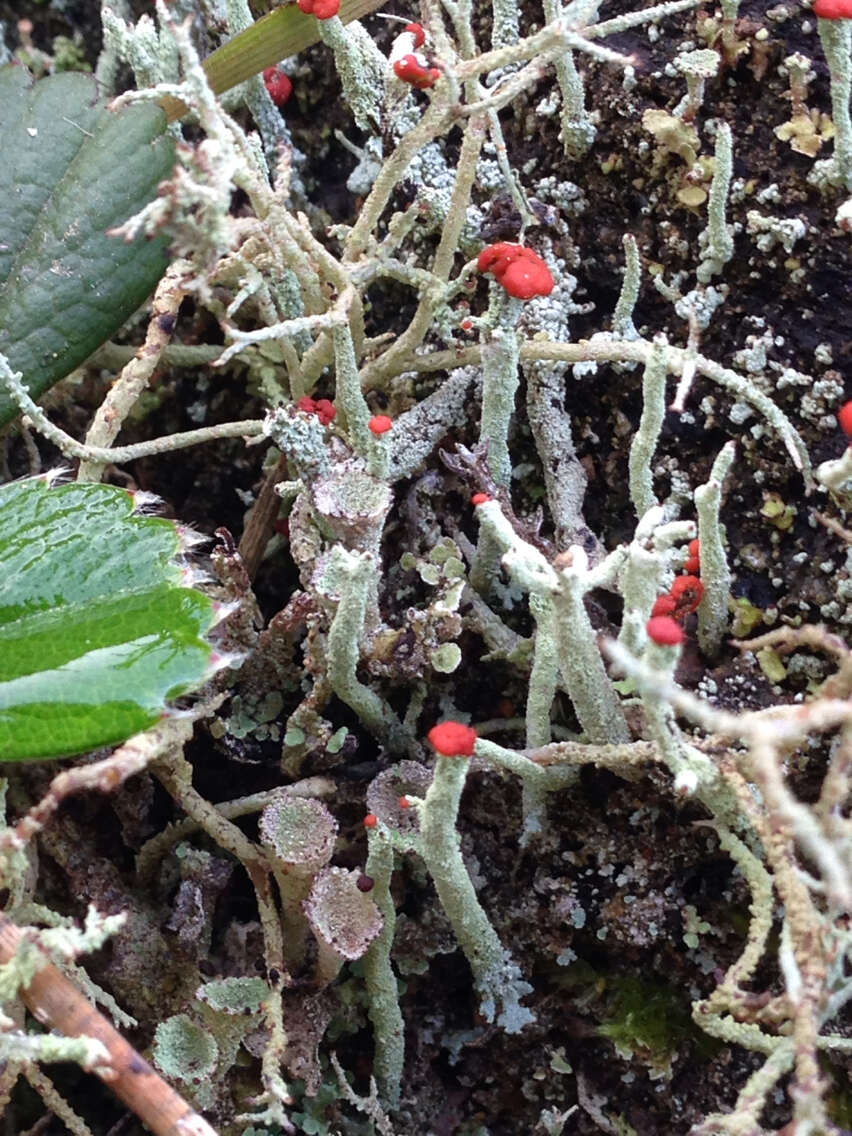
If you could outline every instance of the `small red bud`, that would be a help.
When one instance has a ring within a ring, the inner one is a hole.
[[[434,726],[427,734],[428,739],[438,753],[444,756],[471,756],[474,751],[474,745],[477,739],[477,733],[472,727],[453,721],[447,721]]]
[[[426,37],[425,31],[420,23],[411,22],[405,25],[404,31],[414,35],[414,43],[415,49],[419,49],[424,44]]]
[[[385,433],[392,429],[393,423],[392,419],[386,415],[374,415],[369,422],[369,429],[376,435],[380,435]]]
[[[840,409],[837,414],[838,422],[842,430],[848,437],[852,438],[852,400],[845,403]]]
[[[700,579],[694,575],[685,575],[674,579],[670,592],[676,603],[676,613],[678,618],[682,618],[696,610],[700,604],[704,593],[704,587]]]
[[[378,820],[377,815],[370,813],[364,817],[363,823],[365,828],[372,828],[376,827]]]
[[[818,18],[832,20],[852,18],[852,0],[815,0],[812,9],[813,12]]]
[[[401,796],[398,802],[401,809],[405,810],[410,808],[411,803],[406,796]]]
[[[396,76],[401,80],[408,83],[418,89],[430,89],[440,77],[440,71],[436,68],[427,68],[415,54],[410,53],[395,61],[393,67]]]
[[[292,83],[288,76],[281,72],[276,66],[272,66],[263,70],[263,77],[266,88],[274,104],[280,108],[287,102],[291,95],[293,88]]]
[[[667,593],[658,597],[653,606],[651,613],[652,617],[669,616],[674,616],[677,606],[677,602],[672,595]]]
[[[486,493],[479,492],[472,495],[471,502],[475,507],[487,503],[491,499]]]
[[[700,569],[700,540],[696,538],[689,542],[688,549],[688,556],[684,564],[684,571],[689,574],[698,576]]]
[[[663,615],[653,617],[647,621],[646,630],[649,637],[654,643],[663,646],[677,646],[683,643],[685,639],[685,633],[679,624],[670,616]]]
[[[327,426],[333,421],[337,413],[335,405],[329,399],[321,399],[316,401],[315,412],[322,425]]]

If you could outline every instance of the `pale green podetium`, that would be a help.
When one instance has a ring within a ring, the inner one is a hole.
[[[315,878],[308,897],[304,904],[304,911],[318,946],[317,981],[321,987],[333,982],[344,963],[361,958],[382,930],[383,922],[380,911],[370,896],[358,887],[361,872],[338,867],[324,868]]]
[[[329,863],[333,852],[338,831],[338,824],[325,805],[316,800],[282,793],[262,811],[259,823],[259,838],[266,852],[281,895],[282,911],[282,931],[285,956],[290,967],[298,968],[304,959],[309,926],[301,908],[317,873]]]
[[[534,1015],[520,1004],[520,999],[533,990],[522,978],[520,970],[502,944],[479,901],[460,852],[460,836],[456,828],[459,805],[469,766],[468,758],[438,756],[433,778],[420,811],[421,841],[420,851],[435,884],[441,904],[452,925],[458,941],[471,967],[475,984],[481,998],[480,1011],[487,1022],[495,1021],[509,1033],[515,1033],[534,1020]]]

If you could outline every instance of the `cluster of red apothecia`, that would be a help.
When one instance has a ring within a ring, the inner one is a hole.
[[[329,425],[334,419],[337,413],[335,405],[331,400],[325,399],[315,400],[309,396],[303,396],[298,400],[297,405],[298,409],[306,413],[313,414],[317,417],[323,426]]]
[[[313,15],[320,20],[326,20],[338,14],[340,6],[340,0],[297,0],[298,7],[306,14]]]
[[[426,66],[424,60],[418,55],[411,53],[394,62],[394,70],[398,78],[419,89],[431,88],[440,77],[440,71],[436,68]],[[293,86],[289,77],[280,70],[278,66],[270,66],[263,71],[263,78],[273,103],[279,108],[283,107],[292,94]],[[297,0],[300,10],[321,20],[327,20],[338,14],[340,7],[340,0]],[[403,29],[414,37],[415,50],[419,49],[425,41],[425,31],[419,23],[407,23]]]
[[[419,89],[429,89],[440,77],[441,73],[438,68],[428,66],[419,54],[409,53],[394,62],[394,70],[398,78]],[[292,92],[292,85],[288,77],[272,66],[264,71],[264,79],[271,96],[277,106],[283,106]],[[852,0],[815,0],[812,10],[819,18],[832,20],[852,18]],[[321,20],[327,20],[338,14],[341,0],[296,0],[301,12],[312,15]],[[405,25],[405,30],[414,37],[415,53],[424,44],[426,36],[422,25],[413,22]],[[531,294],[548,294],[536,292]]]
[[[421,24],[412,22],[405,25],[404,31],[413,36],[415,52],[407,54],[396,60],[393,65],[394,72],[399,79],[418,89],[423,90],[433,87],[441,75],[440,69],[428,66],[424,57],[417,53],[425,42],[426,34]]]
[[[479,255],[476,268],[483,273],[491,273],[509,295],[522,300],[529,300],[536,296],[548,296],[554,288],[554,281],[546,263],[535,251],[522,245],[505,242],[499,242],[486,247]]]
[[[555,283],[549,268],[541,256],[532,249],[518,243],[498,242],[484,248],[477,259],[478,272],[491,274],[510,296],[526,301],[539,296],[547,296],[553,291]],[[418,52],[426,40],[426,33],[421,24],[412,22],[405,25],[403,30],[411,36],[415,50],[402,56],[393,63],[393,70],[399,79],[418,89],[430,89],[441,78],[441,72],[437,67],[429,66],[424,56]],[[293,88],[290,78],[276,66],[271,66],[262,73],[269,94],[276,106],[282,107],[291,96]],[[323,21],[339,13],[340,0],[296,0],[300,9]],[[472,323],[468,319],[461,324],[465,330],[470,330]]]
[[[703,596],[704,588],[699,576],[700,570],[700,540],[694,539],[688,544],[688,556],[684,566],[684,574],[675,579],[669,591],[657,598],[646,626],[649,637],[659,645],[674,646],[683,642],[685,638],[682,623],[688,615],[697,610]]]
[[[314,399],[309,396],[302,396],[296,403],[298,409],[303,412],[315,415],[323,426],[328,426],[336,416],[337,410],[333,402],[328,399]],[[388,415],[373,415],[368,422],[369,428],[374,435],[382,435],[392,429],[393,421]]]

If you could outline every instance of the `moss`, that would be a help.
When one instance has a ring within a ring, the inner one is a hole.
[[[86,50],[78,37],[73,39],[63,35],[58,35],[53,39],[54,71],[85,71],[90,72],[92,68],[86,57]]]
[[[597,1028],[599,1034],[612,1040],[618,1050],[625,1055],[638,1055],[655,1066],[664,1065],[687,1045],[708,1059],[719,1046],[701,1032],[692,1020],[689,999],[684,993],[667,983],[630,976],[607,978],[607,1007],[611,1015]]]

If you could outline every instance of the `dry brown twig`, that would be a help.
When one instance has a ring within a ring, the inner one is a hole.
[[[214,1130],[170,1087],[53,963],[46,962],[20,994],[24,1003],[39,1022],[69,1038],[88,1037],[101,1042],[109,1055],[109,1061],[92,1069],[156,1136],[215,1136]],[[193,718],[171,718],[134,737],[116,749],[108,759],[62,771],[53,780],[45,796],[14,825],[0,835],[0,850],[8,854],[22,849],[47,823],[68,796],[90,788],[110,793],[163,754],[183,745],[193,733]],[[6,916],[0,914],[0,966],[11,962],[27,935]],[[222,700],[221,695],[205,705],[205,712],[211,712]]]
[[[100,1041],[109,1054],[109,1062],[91,1069],[111,1090],[157,1136],[216,1136],[215,1131],[151,1067],[140,1055],[52,963],[46,963],[21,992],[22,999],[35,1018],[46,1027],[58,1030],[68,1038],[87,1037]],[[6,964],[13,959],[25,936],[7,917],[0,915],[0,964]]]

